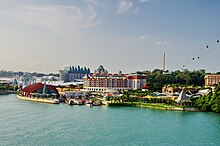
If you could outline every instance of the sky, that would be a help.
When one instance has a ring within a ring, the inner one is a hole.
[[[157,68],[162,69],[162,56],[164,49],[166,52],[166,69],[171,71],[180,70],[183,68],[191,70],[204,69],[208,72],[216,72],[220,71],[220,43],[216,43],[220,36],[220,0],[116,0],[0,0],[0,70],[24,71],[33,72],[42,72],[47,73],[52,72],[56,73],[65,66],[76,65],[88,67],[93,71],[101,64],[110,72],[114,73],[120,70],[124,73],[129,73],[137,71],[152,70]],[[207,44],[210,47],[206,48]]]

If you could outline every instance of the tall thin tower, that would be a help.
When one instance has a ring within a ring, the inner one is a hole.
[[[164,49],[162,61],[162,66],[163,68],[162,69],[165,74],[166,70],[166,58],[165,47],[167,46],[164,46]]]

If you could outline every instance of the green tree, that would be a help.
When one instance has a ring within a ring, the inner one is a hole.
[[[197,108],[201,109],[203,111],[211,111],[220,113],[220,85],[219,83],[215,90],[213,95],[212,93],[211,93],[206,96],[202,96],[197,99],[195,103]]]

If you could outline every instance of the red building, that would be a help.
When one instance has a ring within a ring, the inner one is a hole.
[[[24,96],[28,96],[32,94],[43,94],[44,91],[45,93],[46,94],[53,94],[57,96],[59,95],[58,91],[57,90],[54,86],[50,85],[46,85],[41,83],[34,83],[36,84],[32,84],[27,86],[22,89],[22,91],[24,95]]]
[[[146,84],[146,76],[142,74],[137,73],[131,74],[123,74],[120,72],[117,74],[109,74],[104,68],[101,64],[98,69],[92,74],[87,74],[83,77],[84,85],[84,89],[86,89],[90,91],[105,91],[108,89],[112,89],[120,91],[127,90],[133,90],[142,89]]]

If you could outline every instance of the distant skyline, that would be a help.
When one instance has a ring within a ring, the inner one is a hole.
[[[36,72],[42,72],[47,73],[52,72],[56,73],[61,69],[67,66],[77,65],[89,67],[93,71],[101,64],[110,72],[117,72],[120,70],[124,73],[147,70],[152,70],[157,68],[162,69],[162,58],[165,45],[166,55],[166,69],[171,70],[181,70],[183,67],[190,70],[199,69],[204,69],[208,72],[216,72],[220,71],[220,66],[219,62],[220,54],[220,43],[215,42],[220,39],[220,21],[219,17],[220,11],[220,0],[153,0],[24,0],[20,1],[16,0],[0,0],[0,70],[6,70]],[[210,47],[206,48],[207,44]]]

